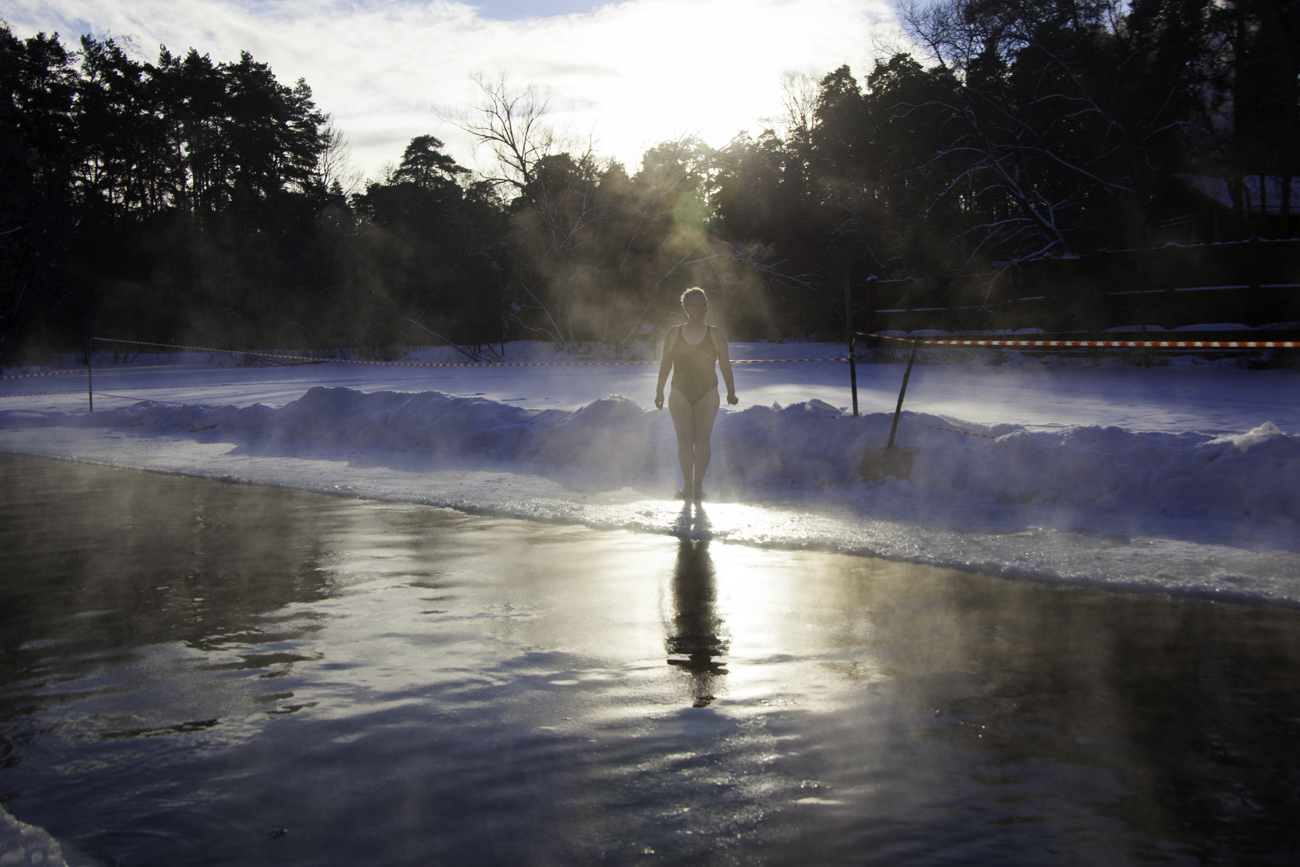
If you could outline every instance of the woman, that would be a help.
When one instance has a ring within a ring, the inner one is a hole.
[[[684,483],[679,495],[686,499],[703,499],[702,481],[711,457],[710,435],[720,405],[715,364],[720,367],[727,389],[727,400],[730,405],[738,404],[725,335],[719,327],[706,324],[708,307],[707,298],[702,289],[695,287],[686,290],[680,298],[687,320],[684,324],[671,328],[666,334],[655,399],[655,408],[662,409],[664,405],[664,386],[671,368],[673,376],[668,404],[677,435],[679,460]]]

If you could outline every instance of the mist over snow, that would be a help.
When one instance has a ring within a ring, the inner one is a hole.
[[[1081,426],[1055,431],[1029,431],[1013,425],[996,425],[984,436],[953,436],[944,418],[908,411],[900,422],[898,440],[920,450],[909,480],[870,485],[857,478],[862,452],[886,444],[893,416],[876,412],[854,420],[820,400],[783,407],[754,406],[720,414],[713,440],[715,456],[709,479],[719,498],[753,501],[878,499],[883,496],[942,499],[945,516],[960,502],[973,509],[992,504],[1015,504],[1060,512],[1084,511],[1125,516],[1140,527],[1144,516],[1184,517],[1278,529],[1281,541],[1300,527],[1300,438],[1266,422],[1241,435],[1141,433],[1114,427]],[[664,416],[620,395],[601,399],[577,410],[531,410],[476,397],[456,397],[440,393],[363,392],[347,388],[315,387],[285,407],[175,406],[144,402],[63,422],[233,443],[252,455],[306,457],[366,456],[369,461],[422,469],[515,470],[543,476],[586,491],[633,487],[660,494],[676,480],[675,437]]]
[[[743,403],[718,415],[705,504],[696,509],[669,498],[678,483],[674,433],[668,413],[649,409],[657,366],[398,369],[331,363],[293,368],[229,367],[225,358],[140,356],[131,366],[96,362],[97,403],[118,405],[86,414],[83,394],[7,398],[0,405],[0,449],[163,471],[447,506],[478,513],[716,538],[749,544],[825,548],[1011,575],[1300,604],[1300,411],[1294,400],[1300,373],[1185,361],[1146,370],[1115,362],[968,361],[917,366],[897,436],[898,445],[917,450],[910,478],[868,483],[857,472],[864,451],[886,445],[902,364],[860,364],[862,417],[849,416],[844,362],[737,366],[737,385]],[[736,344],[736,357],[834,357],[835,345]],[[509,346],[512,360],[553,358],[546,347]],[[448,360],[445,351],[427,350],[412,358]],[[32,387],[21,380],[2,383],[10,394]]]

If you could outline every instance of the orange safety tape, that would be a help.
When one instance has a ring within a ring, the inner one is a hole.
[[[152,402],[180,406],[184,404],[174,402],[102,392],[94,392],[95,396],[109,397],[121,399],[141,401],[148,400]],[[85,392],[66,392],[13,393],[5,394],[0,394],[0,397],[27,396],[76,395],[81,395]],[[929,429],[992,439],[997,439],[994,437],[962,430],[943,428],[925,425]],[[855,417],[850,415],[837,415],[830,418],[850,418]]]
[[[909,343],[918,342],[922,344],[974,346],[1022,346],[1031,347],[1046,346],[1079,347],[1145,348],[1300,348],[1300,342],[1292,341],[1083,341],[1051,340],[973,340],[918,338],[907,338],[881,334],[858,333],[854,336],[878,338]]]
[[[64,370],[39,373],[4,376],[0,376],[0,380],[11,380],[31,378],[48,376],[78,374],[86,372],[81,370]]]
[[[155,403],[161,403],[178,406],[185,406],[186,404],[147,398],[138,396],[130,396],[96,391],[92,393],[96,397],[109,397],[127,400],[142,401],[149,401]],[[84,396],[88,393],[84,391],[59,391],[56,392],[0,393],[0,398],[22,396],[48,396],[71,395]]]
[[[181,345],[91,337],[92,340],[108,343],[165,348],[202,352],[214,352],[251,355],[255,357],[285,359],[289,360],[406,367],[508,367],[563,366],[640,365],[659,365],[660,361],[611,361],[565,362],[448,362],[441,363],[395,362],[343,359],[326,359],[277,353],[259,352],[244,350],[228,350]],[[849,357],[835,358],[762,359],[732,359],[733,364],[827,361],[847,361]]]

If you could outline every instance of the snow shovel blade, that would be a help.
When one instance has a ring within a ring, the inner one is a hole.
[[[859,472],[862,478],[876,483],[883,483],[889,475],[904,480],[909,479],[914,458],[919,449],[915,448],[886,448],[884,449],[865,449],[860,465]]]

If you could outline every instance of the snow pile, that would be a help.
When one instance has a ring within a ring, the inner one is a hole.
[[[961,443],[955,448],[936,448],[916,465],[912,478],[918,487],[971,494],[978,499],[1190,517],[1216,520],[1295,523],[1300,520],[1300,499],[1294,494],[1300,484],[1300,437],[1285,435],[1269,422],[1241,437],[1214,438],[1200,434],[1138,433],[1114,427],[1075,427],[1056,432],[1013,431],[992,439]]]
[[[1293,396],[1300,372],[1175,363],[1151,369],[1106,363],[1027,361],[937,364],[914,369],[896,445],[917,451],[910,479],[868,483],[857,474],[863,451],[885,447],[904,363],[858,365],[862,418],[846,417],[846,366],[838,362],[753,365],[737,369],[742,405],[719,414],[704,507],[688,507],[669,496],[678,484],[675,438],[669,413],[644,408],[654,391],[655,365],[463,367],[427,368],[337,364],[232,367],[197,358],[186,364],[95,368],[96,412],[88,416],[84,394],[11,398],[0,407],[0,450],[118,466],[437,506],[508,517],[709,538],[747,545],[818,548],[1002,575],[1300,605],[1300,414]],[[748,357],[825,358],[839,350],[823,344],[734,346]],[[506,357],[554,359],[553,348],[510,344]]]
[[[1286,538],[1300,521],[1300,438],[1267,422],[1242,435],[1214,437],[1206,434],[1139,432],[1114,427],[1076,426],[1053,431],[1030,431],[1018,426],[962,426],[977,437],[950,432],[954,422],[931,415],[904,412],[896,443],[918,450],[910,480],[891,479],[879,486],[860,480],[857,467],[865,450],[885,447],[892,418],[887,412],[850,417],[817,400],[790,405],[721,412],[714,433],[714,460],[708,481],[714,499],[830,502],[882,516],[894,502],[910,518],[925,510],[925,502],[948,517],[991,504],[1092,514],[1176,517],[1268,526]],[[135,429],[139,432],[236,444],[244,452],[259,455],[364,459],[374,464],[423,470],[505,470],[541,475],[582,490],[638,489],[662,497],[677,481],[675,441],[668,413],[645,409],[627,398],[612,396],[573,410],[531,410],[481,398],[456,397],[440,393],[363,392],[347,388],[315,387],[285,407],[171,406],[148,402],[57,423]]]
[[[44,867],[67,867],[59,843],[41,828],[19,821],[0,807],[0,865],[40,865]]]

